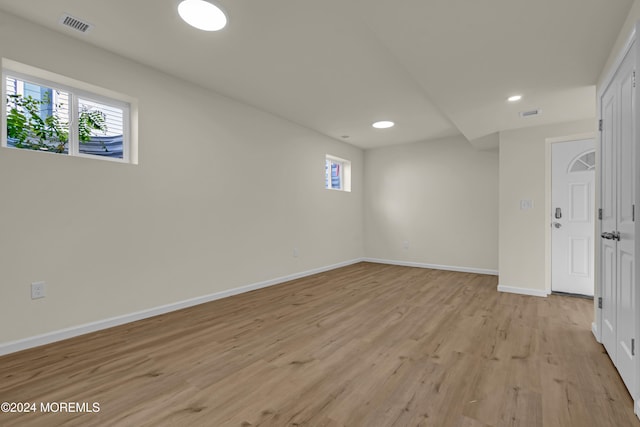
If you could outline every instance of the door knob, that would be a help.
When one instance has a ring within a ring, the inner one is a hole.
[[[612,232],[603,232],[601,235],[602,238],[609,240],[613,240],[620,241],[620,234],[618,231],[614,231]]]
[[[562,226],[562,224],[558,222],[553,222],[552,225],[557,229],[561,228]]]

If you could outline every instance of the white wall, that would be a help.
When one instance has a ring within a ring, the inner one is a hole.
[[[4,148],[0,150],[0,325],[0,344],[7,342],[270,279],[363,257],[362,196],[363,152],[358,148],[333,140],[250,107],[107,52],[4,14],[0,14],[1,56],[135,97],[139,103],[139,166]],[[324,155],[329,153],[352,161],[353,180],[351,193],[324,190]],[[29,291],[31,281],[46,280],[48,296],[32,302]],[[293,246],[301,249],[299,258],[292,257]]]
[[[498,250],[498,151],[477,151],[462,136],[445,139],[369,150],[365,151],[365,254],[370,258],[485,270],[497,270]],[[409,241],[409,249],[403,249],[403,241]]]
[[[610,54],[600,75],[598,82],[598,90],[603,85],[603,81],[611,70],[613,65],[624,46],[628,40],[634,26],[639,19],[640,21],[640,0],[634,0],[626,19],[618,35],[615,43],[611,50]]]
[[[500,225],[499,230],[499,282],[501,287],[513,288],[518,292],[537,294],[542,294],[546,292],[547,259],[548,255],[546,237],[550,223],[550,217],[545,208],[547,177],[546,171],[548,139],[565,137],[595,132],[595,119],[574,122],[534,127],[501,132],[499,161],[500,165],[499,206]],[[520,200],[533,200],[533,208],[529,210],[520,210]]]

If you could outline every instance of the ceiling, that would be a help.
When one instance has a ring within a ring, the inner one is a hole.
[[[364,148],[434,139],[461,134],[477,147],[493,147],[497,142],[496,131],[595,117],[595,83],[634,0],[211,0],[226,10],[230,24],[220,32],[202,32],[186,25],[177,15],[178,0],[0,0],[0,9],[161,70],[272,113],[333,138]],[[96,25],[88,34],[81,34],[57,24],[63,12]],[[371,123],[378,120],[395,120],[394,129],[374,130]],[[540,108],[540,116],[522,119],[518,112]],[[518,92],[525,98],[510,105],[505,98]]]

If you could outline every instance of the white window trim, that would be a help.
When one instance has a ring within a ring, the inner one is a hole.
[[[2,95],[1,132],[0,147],[8,148],[7,140],[6,81],[7,77],[13,78],[57,90],[68,92],[71,97],[69,108],[69,130],[68,155],[72,157],[88,158],[121,163],[138,164],[137,125],[137,101],[130,97],[102,88],[57,74],[3,58],[2,63]],[[74,124],[78,109],[78,98],[84,99],[123,109],[123,158],[121,159],[81,153],[79,151],[77,130]]]
[[[340,171],[341,189],[331,188],[330,182],[328,188],[325,182],[325,189],[335,191],[347,192],[351,192],[351,161],[335,156],[326,153],[325,160],[325,169],[326,167],[326,162],[331,161],[335,163],[339,163],[341,166]],[[326,178],[326,171],[325,173],[325,180]]]

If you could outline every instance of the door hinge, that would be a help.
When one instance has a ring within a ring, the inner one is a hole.
[[[603,305],[602,297],[599,297],[598,300],[598,308],[601,309],[602,309],[602,303]]]
[[[602,131],[603,129],[603,121],[601,118],[599,121],[599,131]]]
[[[603,211],[602,208],[599,208],[598,211],[598,219],[601,220],[602,220],[603,215]]]
[[[635,219],[635,204],[633,204],[632,207],[632,220],[634,223]]]
[[[633,357],[635,354],[635,339],[632,338],[631,341],[631,353]]]

